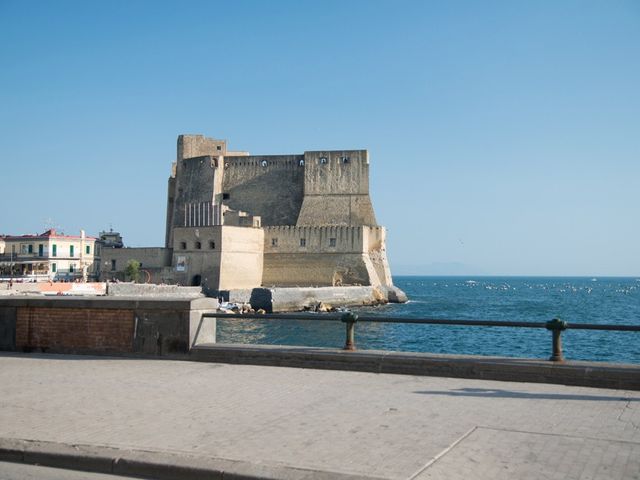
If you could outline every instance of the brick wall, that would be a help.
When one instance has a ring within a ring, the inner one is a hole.
[[[16,349],[39,348],[70,351],[77,350],[133,352],[134,310],[81,308],[54,308],[18,307],[16,319]]]

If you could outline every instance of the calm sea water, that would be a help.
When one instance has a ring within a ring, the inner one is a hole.
[[[359,314],[426,318],[494,320],[545,321],[558,317],[569,322],[640,325],[640,278],[444,277],[427,277],[394,277],[394,283],[408,294],[410,303],[354,309]],[[356,344],[359,349],[374,349],[457,354],[493,355],[529,358],[546,358],[550,355],[551,341],[550,333],[542,329],[504,328],[361,323],[356,326]],[[344,325],[339,322],[228,320],[218,322],[218,342],[223,343],[239,343],[341,347],[344,343]],[[640,332],[617,332],[570,330],[563,333],[564,352],[567,359],[640,363]]]

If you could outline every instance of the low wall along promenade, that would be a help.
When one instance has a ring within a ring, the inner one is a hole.
[[[587,362],[563,361],[556,329],[552,330],[549,338],[553,340],[553,361],[543,360],[380,351],[354,351],[353,343],[355,320],[346,323],[346,344],[344,350],[266,345],[225,345],[216,343],[216,321],[234,316],[217,312],[218,300],[208,298],[93,297],[73,297],[11,296],[0,300],[0,351],[169,357],[219,363],[232,363],[320,369],[347,370],[412,375],[560,384],[592,387],[640,390],[640,366]],[[244,315],[239,319],[244,322],[252,317],[272,320],[304,318],[304,314]],[[341,320],[317,314],[306,314],[309,321],[332,321]],[[384,321],[409,321],[401,319],[387,319]],[[473,321],[447,321],[456,323]],[[572,328],[582,328],[574,324]]]
[[[64,353],[111,354],[186,355],[196,340],[210,342],[215,341],[215,319],[201,322],[203,313],[214,313],[218,305],[217,300],[208,298],[158,298],[152,299],[113,297],[49,297],[10,297],[0,301],[0,350]]]

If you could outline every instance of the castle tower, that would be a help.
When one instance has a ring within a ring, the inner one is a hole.
[[[348,151],[323,151],[305,152],[304,159],[304,194],[302,206],[297,221],[297,226],[314,225],[375,226],[377,225],[369,193],[369,169],[368,152],[364,150],[350,150]]]
[[[168,182],[167,209],[165,241],[165,247],[169,248],[173,247],[173,227],[190,226],[208,226],[220,222],[219,203],[215,195],[220,194],[222,177],[221,172],[216,175],[219,159],[226,154],[226,141],[209,138],[199,135],[179,135],[177,143],[177,156],[176,161],[172,166],[172,172]]]

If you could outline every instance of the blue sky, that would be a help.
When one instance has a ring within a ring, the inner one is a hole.
[[[371,192],[379,223],[388,227],[388,250],[393,273],[532,275],[640,275],[640,3],[636,1],[435,2],[385,1],[160,2],[156,1],[44,2],[0,0],[0,123],[2,199],[0,233],[36,233],[50,222],[70,234],[84,227],[91,235],[112,225],[130,246],[163,245],[167,179],[179,133],[199,133],[228,140],[231,148],[259,154],[300,153],[306,150],[368,148],[371,158]]]

